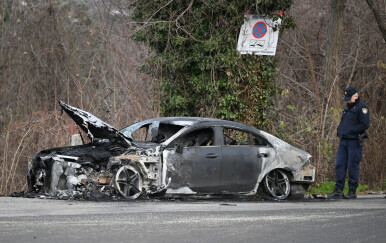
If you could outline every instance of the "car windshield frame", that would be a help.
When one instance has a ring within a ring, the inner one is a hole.
[[[158,127],[160,122],[158,121],[150,121],[146,120],[144,121],[138,122],[125,127],[119,130],[121,133],[130,138],[134,140],[136,139],[132,136],[132,133],[141,128],[145,126],[148,126],[147,131],[151,131],[152,128]]]
[[[166,124],[181,126],[181,130],[185,128],[198,122],[199,121],[193,120],[188,120],[180,119],[176,118],[174,121],[173,119],[167,120],[160,120],[156,119],[140,121],[141,122],[134,123],[119,130],[123,135],[130,138],[134,140],[137,140],[133,137],[132,133],[145,126],[148,126],[147,131],[148,133],[152,131],[153,128],[157,129],[157,133],[161,124],[163,124],[168,125]]]

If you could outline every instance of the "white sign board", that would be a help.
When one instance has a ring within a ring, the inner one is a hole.
[[[256,16],[251,15],[247,15],[246,20],[241,28],[239,37],[238,41],[237,50],[242,54],[268,55],[275,55],[279,32],[278,27],[282,21],[279,18],[276,22],[271,18],[260,18]],[[276,31],[273,30],[275,27]]]

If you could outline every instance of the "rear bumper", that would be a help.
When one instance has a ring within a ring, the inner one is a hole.
[[[293,181],[295,182],[310,183],[314,183],[315,179],[315,167],[311,165],[307,164],[309,165],[302,166],[300,169],[301,170],[295,171],[293,173]]]

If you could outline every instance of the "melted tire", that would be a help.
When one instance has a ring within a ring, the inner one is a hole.
[[[290,193],[290,198],[296,200],[303,199],[305,195],[307,188],[305,187],[309,187],[307,185],[299,184],[291,184]]]

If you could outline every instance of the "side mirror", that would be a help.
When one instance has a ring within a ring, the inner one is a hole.
[[[177,153],[182,154],[183,150],[183,147],[180,145],[176,145],[174,148],[174,149],[176,152]]]

